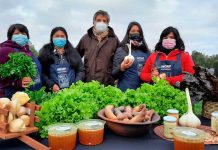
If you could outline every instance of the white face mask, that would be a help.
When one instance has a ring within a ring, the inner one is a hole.
[[[96,22],[95,24],[95,28],[97,32],[104,32],[108,30],[108,25],[106,23],[102,22]]]

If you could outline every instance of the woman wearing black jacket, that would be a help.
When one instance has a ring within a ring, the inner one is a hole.
[[[68,40],[68,36],[66,30],[62,27],[55,27],[51,32],[50,39],[50,43],[47,44],[42,47],[39,53],[39,61],[41,62],[42,68],[42,75],[44,83],[48,89],[54,92],[58,92],[60,89],[67,88],[72,84],[80,80],[84,80],[84,68],[81,57],[80,56],[78,52],[74,49],[72,45]]]
[[[117,87],[123,91],[125,91],[128,89],[135,89],[139,87],[141,85],[140,76],[141,71],[146,61],[150,54],[150,52],[145,41],[143,33],[141,26],[138,22],[131,22],[128,27],[127,30],[126,34],[115,54],[113,62],[113,67],[112,74],[115,79],[118,79],[118,82]],[[132,56],[134,57],[134,60],[128,60],[124,59],[129,53],[129,51],[127,45],[128,43],[129,45],[131,41]]]

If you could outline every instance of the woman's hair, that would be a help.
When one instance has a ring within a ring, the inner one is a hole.
[[[176,49],[183,50],[183,51],[185,50],[185,46],[183,41],[181,37],[180,36],[179,31],[175,28],[170,26],[168,27],[162,31],[161,36],[160,34],[160,38],[158,42],[155,47],[155,51],[158,51],[162,49],[162,41],[164,37],[165,37],[172,32],[174,35],[176,42],[175,50]]]
[[[126,33],[123,39],[120,44],[120,46],[124,48],[125,49],[127,49],[126,44],[129,43],[129,33],[131,29],[134,25],[138,26],[140,35],[142,38],[142,42],[143,42],[141,46],[138,47],[138,49],[148,52],[146,51],[149,51],[146,41],[145,42],[143,31],[141,25],[137,22],[130,22],[127,29]]]
[[[8,30],[7,35],[8,40],[11,40],[14,32],[16,29],[22,33],[25,33],[27,36],[29,40],[30,36],[29,38],[29,32],[26,26],[22,24],[14,24],[10,26]]]
[[[68,36],[66,30],[62,27],[54,27],[56,28],[52,29],[50,36],[50,43],[44,45],[40,51],[39,54],[39,59],[42,64],[42,65],[46,65],[49,66],[49,65],[54,63],[53,54],[54,51],[53,36],[57,31],[61,31],[65,34],[67,42],[66,43],[65,48],[64,46],[66,58],[69,63],[70,63],[71,67],[76,68],[81,60],[80,60],[81,58],[78,52],[77,51],[70,42],[69,43]]]

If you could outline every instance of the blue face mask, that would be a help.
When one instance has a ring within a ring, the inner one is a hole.
[[[60,48],[64,47],[66,44],[67,40],[64,38],[53,38],[53,43],[55,47]]]
[[[16,43],[22,47],[26,45],[29,41],[28,37],[26,35],[20,34],[14,34],[12,37],[12,41]]]

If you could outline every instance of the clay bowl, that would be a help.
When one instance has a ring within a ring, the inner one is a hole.
[[[154,123],[158,122],[160,120],[160,116],[156,114],[154,114],[151,121],[138,123],[128,123],[117,120],[115,120],[109,119],[105,117],[104,109],[103,109],[98,112],[98,115],[101,119],[106,121],[106,124],[110,130],[111,130],[115,133],[119,135],[126,136],[135,136],[144,135],[148,133],[150,126]]]

